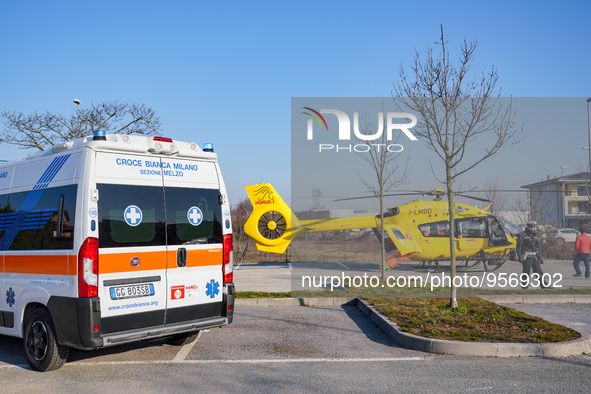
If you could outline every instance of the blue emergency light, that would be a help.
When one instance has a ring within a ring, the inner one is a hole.
[[[95,130],[93,133],[93,140],[106,140],[106,134],[104,130]]]
[[[212,143],[204,143],[203,146],[203,151],[206,152],[214,152],[214,148]]]

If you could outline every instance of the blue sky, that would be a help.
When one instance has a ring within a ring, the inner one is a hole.
[[[60,1],[1,2],[0,7],[0,36],[2,52],[0,64],[0,110],[74,114],[77,106],[71,101],[78,97],[84,105],[116,100],[126,103],[142,103],[153,108],[160,117],[164,135],[180,140],[215,143],[232,203],[246,196],[243,185],[270,181],[286,196],[290,191],[291,97],[389,97],[401,64],[410,65],[415,49],[421,52],[435,44],[442,23],[452,51],[457,49],[464,38],[479,40],[473,71],[487,70],[492,65],[498,67],[503,96],[522,97],[591,97],[591,48],[588,27],[591,5],[588,1],[520,1],[475,2],[471,1],[370,1],[251,2],[145,1],[64,2]],[[582,117],[566,130],[547,130],[544,138],[526,135],[529,155],[533,147],[540,146],[540,160],[523,163],[534,182],[547,175],[560,175],[560,166],[568,166],[567,172],[587,163],[586,146],[586,109],[583,103],[577,113]],[[27,153],[12,147],[0,144],[0,159],[15,159]],[[564,151],[548,150],[553,135],[571,141]],[[505,187],[518,187],[522,180],[504,172],[501,184]],[[434,187],[432,177],[413,187]]]

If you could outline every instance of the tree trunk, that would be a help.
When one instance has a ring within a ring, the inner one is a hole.
[[[385,242],[384,225],[383,214],[384,216],[383,203],[383,187],[380,187],[380,221],[381,231],[380,229],[381,237],[381,278],[383,282],[385,279],[385,264],[386,266],[385,257]]]
[[[451,166],[447,166],[447,178],[446,182],[449,212],[450,228],[450,266],[451,270],[450,274],[451,278],[451,284],[450,301],[449,306],[452,308],[458,308],[457,297],[457,291],[454,283],[454,279],[456,276],[456,265],[455,232],[455,215],[454,198],[452,190]]]

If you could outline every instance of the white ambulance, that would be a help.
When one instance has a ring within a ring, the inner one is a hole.
[[[31,367],[39,371],[53,370],[65,364],[70,348],[94,349],[136,341],[163,337],[169,344],[180,345],[193,341],[200,330],[226,325],[232,321],[234,298],[231,219],[228,199],[216,156],[210,143],[203,146],[167,138],[124,135],[109,135],[99,132],[93,136],[55,146],[49,151],[31,157],[0,165],[0,334],[23,338],[25,355]]]

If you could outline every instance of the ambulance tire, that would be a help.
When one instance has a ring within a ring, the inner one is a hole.
[[[165,342],[170,345],[177,346],[181,346],[192,343],[193,342],[197,339],[199,335],[199,331],[195,332],[194,332],[179,334],[175,335],[171,337],[165,338]]]
[[[59,368],[64,365],[67,360],[70,351],[69,347],[61,345],[57,342],[55,328],[50,314],[48,310],[44,308],[38,308],[31,313],[26,320],[23,340],[25,353],[28,362],[32,369],[41,372],[54,370]]]

